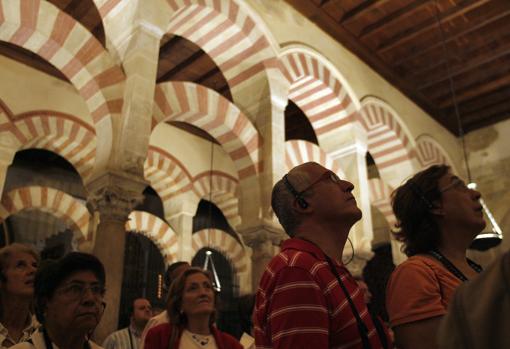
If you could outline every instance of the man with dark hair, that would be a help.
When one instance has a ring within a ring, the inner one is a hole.
[[[144,298],[136,298],[130,307],[129,316],[130,314],[130,326],[115,332],[108,336],[103,343],[103,347],[106,349],[137,349],[141,347],[141,337],[144,329],[152,315],[152,310],[150,302]]]
[[[34,286],[35,292],[35,309],[37,318],[42,326],[31,337],[28,342],[15,345],[12,349],[33,349],[70,348],[100,348],[89,339],[101,319],[105,305],[103,301],[105,290],[105,271],[101,262],[93,255],[77,252],[73,252],[55,261],[46,261],[38,270],[35,276]]]
[[[342,263],[342,254],[350,229],[363,216],[351,191],[355,188],[350,182],[340,179],[336,174],[316,163],[309,162],[294,168],[274,186],[272,194],[272,208],[286,232],[291,238],[283,243],[281,252],[271,260],[262,276],[256,298],[254,331],[257,348],[306,348],[323,349],[336,347],[349,348],[390,348],[391,344],[384,326],[376,327],[367,309],[362,292],[352,276]]]
[[[179,277],[184,271],[190,267],[189,263],[185,261],[177,261],[168,266],[164,278],[166,291],[168,291],[173,281]],[[141,349],[144,349],[145,338],[147,334],[150,329],[161,324],[169,322],[168,314],[166,310],[150,319],[145,328],[142,334],[141,341]]]

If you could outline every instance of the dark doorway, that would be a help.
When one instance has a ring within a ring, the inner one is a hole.
[[[126,327],[129,323],[129,309],[134,299],[142,297],[148,299],[151,303],[153,307],[164,307],[165,298],[162,292],[162,283],[165,270],[165,266],[163,258],[157,246],[148,238],[138,233],[131,232],[127,234],[124,259],[124,267],[122,289],[120,310],[119,311],[119,328]]]

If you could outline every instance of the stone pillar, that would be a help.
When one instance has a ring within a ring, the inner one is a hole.
[[[347,142],[343,142],[341,147],[334,151],[330,151],[329,155],[339,163],[340,167],[344,172],[347,180],[354,184],[354,189],[353,193],[356,199],[358,206],[363,213],[363,218],[353,226],[349,235],[354,247],[355,255],[363,260],[369,260],[373,254],[371,251],[371,244],[373,237],[370,197],[366,162],[367,142],[362,136],[358,134]],[[345,258],[350,258],[352,254],[352,250],[348,241],[343,251]]]
[[[111,157],[112,167],[143,177],[143,164],[147,154],[151,130],[151,124],[160,39],[163,34],[157,27],[147,22],[140,20],[131,33],[125,38],[123,50],[124,54],[122,65],[126,75],[123,98],[122,117],[114,120],[114,152]]]
[[[0,132],[0,199],[3,194],[8,167],[9,167],[13,160],[17,149],[17,141],[11,133],[5,132]]]
[[[242,232],[242,235],[246,244],[252,249],[252,289],[254,293],[257,290],[260,279],[267,265],[274,255],[275,256],[280,250],[280,244],[282,240],[288,238],[281,227],[278,226],[262,225],[260,226],[251,228]]]
[[[263,139],[262,149],[259,154],[262,164],[260,173],[256,176],[244,179],[240,183],[242,195],[240,199],[240,211],[242,222],[238,229],[245,243],[252,248],[252,284],[253,290],[257,289],[259,280],[268,262],[279,250],[279,242],[286,237],[271,208],[271,195],[274,184],[281,179],[286,171],[285,164],[285,135],[284,112],[288,102],[288,95],[289,83],[278,69],[269,69],[266,83],[259,86],[247,86],[245,91],[246,96],[243,100],[243,110],[255,124]],[[269,98],[262,99],[256,98],[252,91],[256,90],[260,93],[266,87]]]
[[[194,253],[192,246],[192,237],[193,221],[194,213],[182,211],[167,218],[169,224],[178,236],[179,246],[179,252],[178,257],[179,261],[186,261],[191,263]]]
[[[88,206],[95,212],[99,212],[99,223],[95,232],[93,252],[103,263],[106,271],[106,286],[107,290],[105,300],[107,307],[102,319],[95,332],[95,338],[100,344],[106,336],[117,329],[119,308],[122,289],[122,281],[124,265],[124,255],[126,235],[125,226],[129,214],[135,206],[143,200],[142,190],[148,185],[143,180],[116,173],[107,173],[88,184],[88,189],[91,194],[88,199]]]

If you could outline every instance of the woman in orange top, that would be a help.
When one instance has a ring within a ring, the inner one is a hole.
[[[393,193],[392,207],[398,221],[399,230],[395,235],[404,245],[404,251],[409,258],[395,269],[391,276],[387,287],[386,306],[395,335],[395,343],[399,349],[432,349],[437,348],[436,335],[439,322],[446,310],[455,289],[463,282],[475,276],[481,269],[478,265],[466,258],[466,251],[472,241],[485,227],[481,204],[479,203],[480,193],[467,187],[461,179],[451,173],[449,167],[444,165],[435,165],[415,175]]]

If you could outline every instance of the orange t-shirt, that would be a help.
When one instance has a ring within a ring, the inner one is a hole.
[[[390,277],[387,287],[386,294],[386,306],[390,321],[392,327],[407,323],[418,321],[446,314],[448,305],[456,288],[461,284],[461,281],[450,272],[437,260],[431,256],[417,255],[411,257],[396,268]]]

